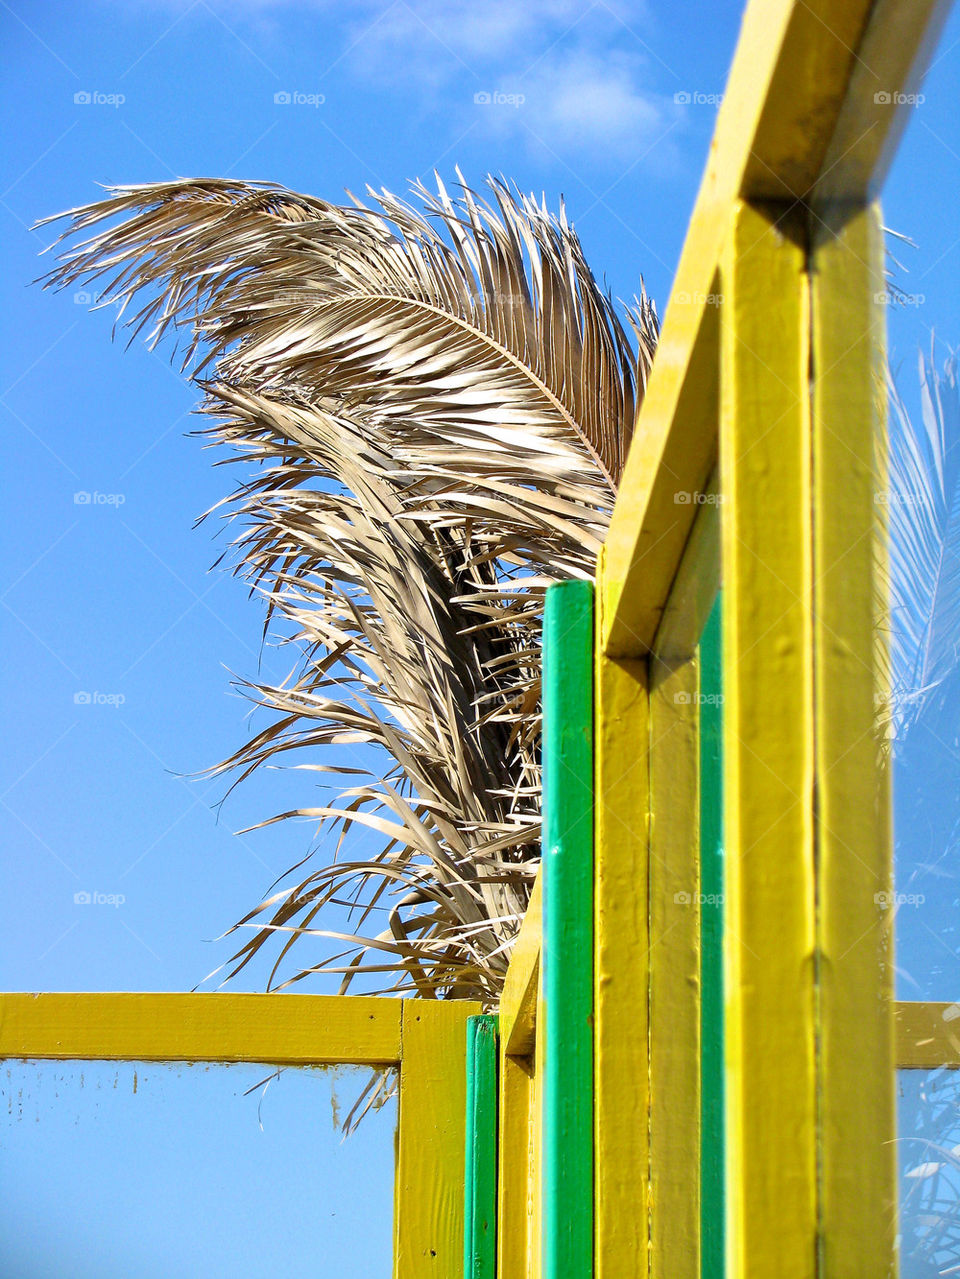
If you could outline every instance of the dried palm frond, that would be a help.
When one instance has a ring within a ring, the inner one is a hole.
[[[905,742],[914,726],[938,713],[960,668],[960,398],[956,355],[950,353],[940,374],[932,345],[929,360],[919,352],[921,411],[919,421],[912,420],[891,373],[888,379],[893,418],[891,426],[888,468],[889,600],[894,742]]]
[[[599,289],[566,217],[490,178],[490,201],[463,186],[453,199],[439,180],[436,195],[417,183],[422,212],[384,191],[343,208],[263,183],[199,180],[116,188],[103,200],[72,212],[68,235],[97,231],[65,254],[46,280],[58,286],[102,278],[128,324],[155,343],[171,331],[187,331],[184,366],[206,393],[203,411],[217,420],[204,434],[253,467],[224,508],[236,525],[235,568],[265,597],[267,613],[303,651],[296,672],[280,687],[250,681],[246,691],[275,718],[221,766],[240,775],[296,754],[308,770],[339,774],[345,784],[335,800],[277,815],[315,818],[335,853],[298,883],[263,902],[237,925],[255,930],[232,960],[235,973],[277,932],[281,943],[270,981],[275,984],[292,945],[307,934],[343,939],[345,951],[296,968],[282,985],[321,970],[341,973],[343,990],[359,972],[382,974],[386,988],[496,1000],[539,858],[540,631],[543,591],[552,580],[591,576],[609,520],[657,337],[657,314],[644,293],[627,315],[638,353],[610,298]],[[372,745],[389,761],[385,773],[345,767],[322,749],[347,742]],[[348,899],[356,907],[356,934],[342,935],[325,927],[324,906]],[[354,827],[374,832],[382,842],[374,853],[348,858]],[[388,928],[368,936],[369,920],[386,909]]]

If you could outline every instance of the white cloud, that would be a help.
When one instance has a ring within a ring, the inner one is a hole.
[[[645,64],[640,58],[612,52],[599,53],[579,47],[546,57],[519,82],[525,101],[511,116],[508,108],[491,108],[488,112],[490,127],[527,132],[549,149],[564,151],[600,148],[607,152],[621,154],[628,150],[636,155],[644,148],[655,147],[669,134],[677,113],[672,103],[649,87]]]
[[[419,84],[424,93],[445,98],[458,118],[492,136],[521,135],[560,154],[591,149],[620,154],[656,145],[677,117],[674,103],[654,87],[663,70],[653,64],[612,6],[575,0],[491,0],[481,5],[460,0],[397,0],[389,7],[381,1],[356,24],[356,44],[349,57],[356,71],[375,80]],[[629,15],[632,24],[642,17],[638,6]],[[478,94],[488,100],[475,103]]]

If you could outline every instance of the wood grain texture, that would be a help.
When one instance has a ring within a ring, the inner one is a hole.
[[[723,719],[723,677],[721,631],[722,601],[718,594],[699,644],[699,761],[700,939],[700,1113],[701,1129],[700,1172],[700,1229],[701,1279],[725,1279],[724,1036],[723,954],[724,855],[722,749]]]
[[[497,1279],[529,1279],[531,1272],[532,1205],[531,1182],[533,1172],[531,1146],[533,1091],[533,1063],[531,1059],[506,1055],[501,1039],[499,1075],[497,1235]]]
[[[595,1103],[595,1254],[597,1279],[631,1279],[647,1272],[649,1261],[649,1176],[648,965],[649,705],[647,661],[608,659],[596,652],[595,801],[595,952],[594,975],[595,1034],[594,1053]],[[605,592],[602,564],[598,580],[598,631],[601,626]]]
[[[543,895],[542,1001],[536,1036],[544,1041],[542,1182],[543,1190],[542,1272],[545,1279],[588,1279],[593,1271],[593,594],[593,583],[569,580],[549,587],[546,598],[543,649]]]
[[[726,1125],[728,1192],[728,1274],[753,1279],[812,1279],[818,1272],[818,1158],[816,1044],[815,795],[814,791],[812,494],[809,371],[809,308],[803,226],[798,211],[742,205],[737,208],[723,260],[721,471],[726,502],[723,509],[724,793],[726,836]]]
[[[699,1279],[700,1053],[699,971],[700,951],[698,782],[698,670],[695,643],[688,647],[686,657],[678,657],[679,644],[672,644],[670,661],[650,657],[650,785],[652,817],[649,870],[650,930],[649,969],[650,1064],[651,1276],[655,1279]]]
[[[542,875],[538,874],[526,913],[512,951],[501,997],[499,1015],[500,1031],[505,1053],[516,1056],[528,1056],[533,1049],[539,982],[542,936]]]
[[[399,1063],[401,1052],[401,1001],[385,998],[276,994],[182,993],[0,994],[0,1056],[45,1059],[123,1059],[149,1061],[252,1061],[276,1064],[353,1064],[386,1065]]]
[[[466,1057],[466,1172],[464,1206],[464,1279],[496,1279],[497,1245],[497,1155],[498,1133],[497,1059],[498,1055],[497,1018],[488,1014],[468,1018]]]
[[[885,430],[884,407],[876,387],[882,386],[885,338],[883,244],[878,210],[822,212],[812,248],[814,612],[816,738],[821,1165],[820,1244],[826,1272],[864,1279],[895,1272],[896,1194],[892,915],[886,908],[893,881],[890,785],[875,721],[883,667],[877,660],[876,450]]]
[[[425,1001],[397,1000],[403,1011],[397,1166],[395,1279],[463,1279],[466,1085],[466,1024],[469,1017],[480,1014],[480,1006],[471,1001]]]

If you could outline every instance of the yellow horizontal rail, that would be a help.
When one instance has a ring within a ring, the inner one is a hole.
[[[389,1065],[401,1062],[401,1016],[404,1000],[368,997],[270,994],[208,993],[17,993],[0,995],[0,1058],[253,1062],[290,1065],[325,1064]]]
[[[960,1003],[942,1003],[903,1001],[896,1003],[896,1064],[898,1068],[931,1070],[945,1067],[960,1070]]]

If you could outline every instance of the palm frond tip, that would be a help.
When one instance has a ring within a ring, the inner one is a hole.
[[[223,508],[234,524],[233,565],[265,599],[267,612],[303,650],[297,670],[283,685],[246,684],[251,699],[273,712],[273,721],[217,768],[242,775],[292,755],[343,773],[344,787],[334,802],[276,816],[314,818],[338,856],[237,923],[254,931],[230,963],[236,973],[276,934],[282,938],[271,983],[299,937],[320,933],[325,904],[346,899],[356,903],[358,925],[346,952],[294,970],[287,983],[324,969],[341,973],[343,989],[361,972],[382,973],[388,988],[496,1001],[539,855],[539,648],[543,591],[552,580],[591,576],[608,523],[658,334],[657,312],[644,293],[627,315],[638,351],[611,300],[597,285],[565,216],[491,178],[486,200],[462,184],[453,198],[438,177],[436,193],[415,184],[420,209],[381,190],[341,207],[262,183],[199,179],[112,189],[105,199],[69,213],[71,246],[45,280],[59,287],[100,279],[134,334],[185,336],[184,367],[205,393],[202,409],[215,423],[201,432],[251,469]],[[384,775],[320,764],[325,749],[346,741],[373,745],[390,763]],[[359,826],[383,842],[360,860],[339,860],[344,841]],[[368,936],[371,920],[386,907],[387,928]]]

